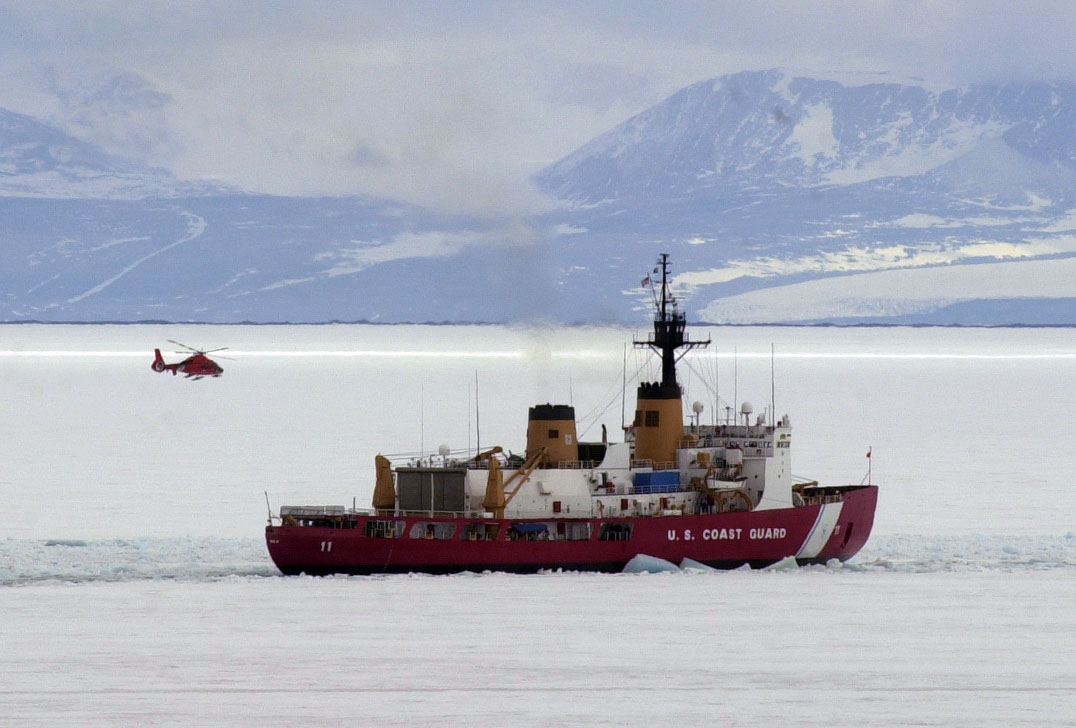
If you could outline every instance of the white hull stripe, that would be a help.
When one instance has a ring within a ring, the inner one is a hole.
[[[813,558],[819,554],[830,538],[839,519],[843,506],[843,502],[823,504],[816,519],[815,523],[800,549],[796,554],[796,558]]]

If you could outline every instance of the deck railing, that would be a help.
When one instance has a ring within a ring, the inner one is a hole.
[[[678,466],[675,461],[656,461],[648,459],[631,459],[630,466],[631,469],[650,468],[655,471],[664,470],[677,470]]]
[[[599,461],[589,460],[577,460],[573,461],[560,461],[556,464],[559,469],[594,469],[600,465]]]

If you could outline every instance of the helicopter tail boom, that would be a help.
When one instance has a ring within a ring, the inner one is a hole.
[[[154,371],[161,373],[165,371],[169,368],[164,361],[163,357],[159,349],[154,349],[155,358],[151,366]]]

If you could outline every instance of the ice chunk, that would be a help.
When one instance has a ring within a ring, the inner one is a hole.
[[[680,570],[704,571],[709,572],[717,572],[718,570],[700,562],[685,557],[680,564]]]
[[[765,570],[774,571],[781,571],[794,570],[800,568],[794,556],[788,556],[766,567]]]
[[[651,573],[676,572],[681,569],[673,563],[663,559],[642,554],[638,554],[629,561],[623,569],[623,573]]]

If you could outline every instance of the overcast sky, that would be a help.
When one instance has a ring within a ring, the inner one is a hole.
[[[253,2],[249,0],[197,2],[35,2],[0,3],[0,107],[44,118],[109,149],[169,168],[183,178],[213,177],[255,191],[285,194],[372,194],[454,211],[513,216],[545,204],[527,181],[530,174],[689,83],[740,70],[778,67],[848,82],[919,78],[935,89],[979,81],[1076,80],[1076,3],[990,0],[929,2],[577,2]]]

